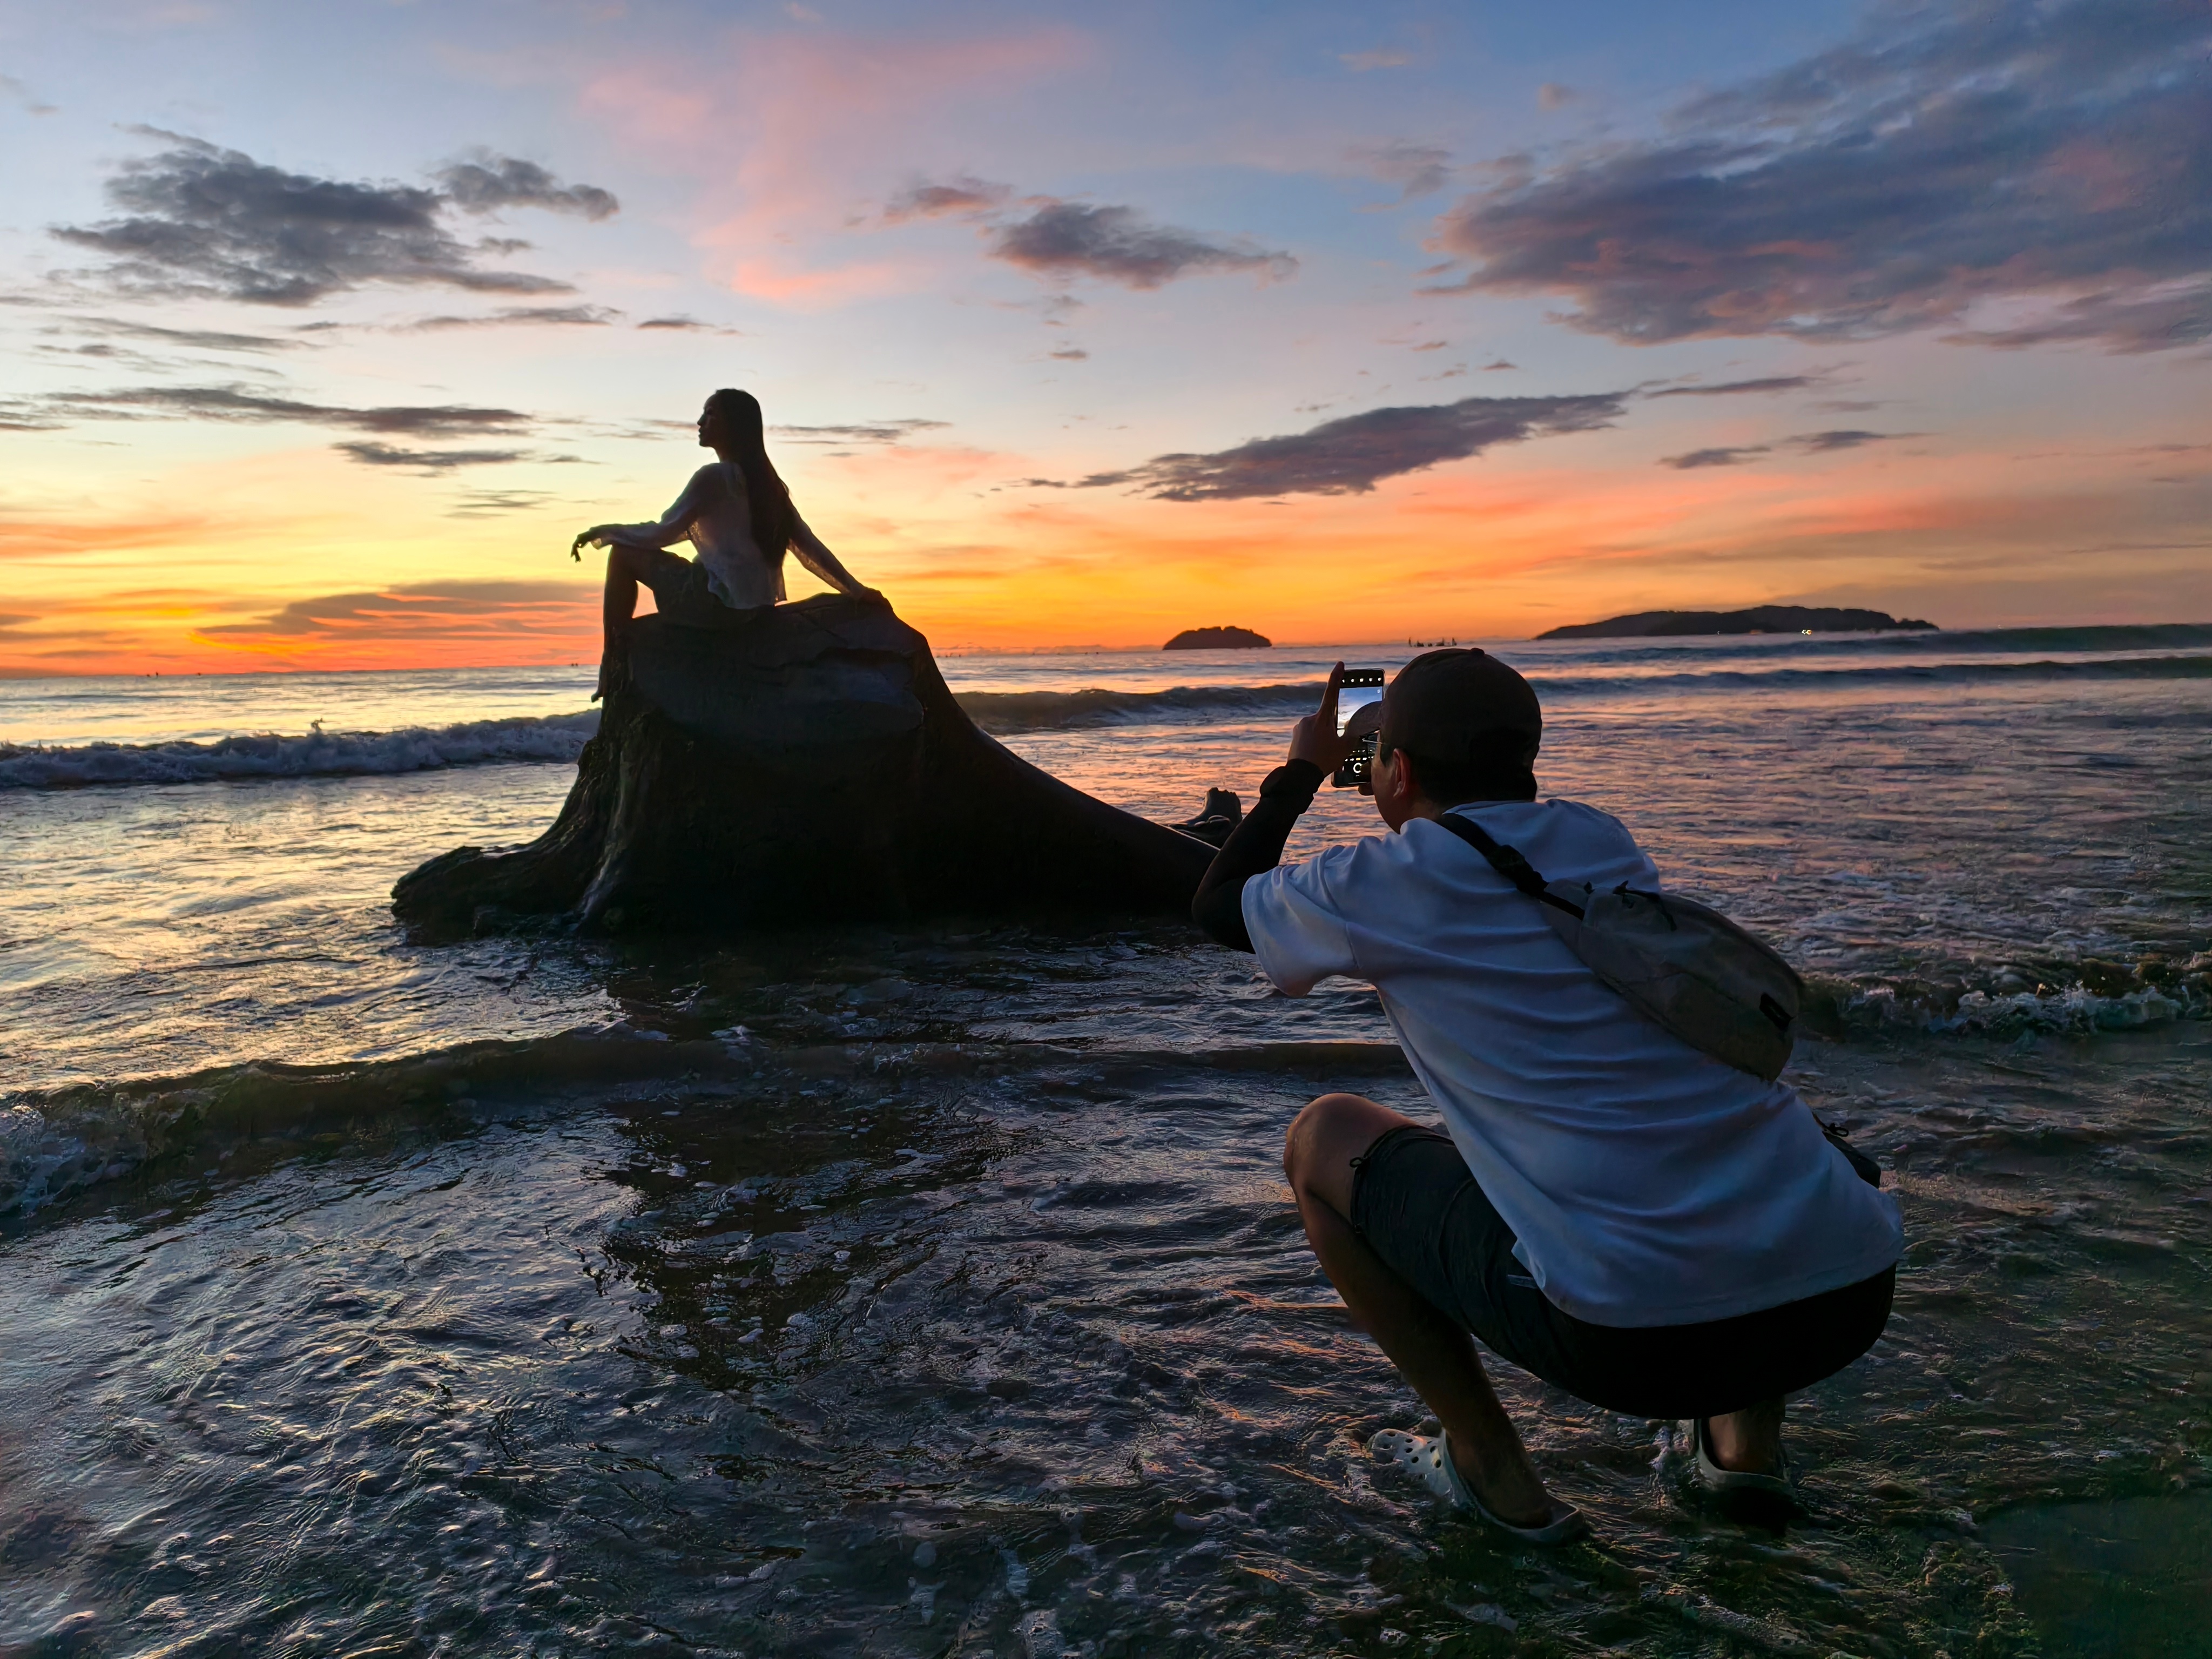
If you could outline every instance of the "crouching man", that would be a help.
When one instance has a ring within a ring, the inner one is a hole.
[[[1788,1498],[1783,1401],[1862,1355],[1885,1328],[1902,1241],[1896,1201],[1862,1179],[1796,1093],[1711,1059],[1640,1014],[1581,962],[1528,899],[1439,818],[1470,818],[1550,878],[1656,890],[1656,868],[1618,820],[1582,804],[1535,799],[1540,709],[1522,676],[1479,650],[1446,650],[1415,658],[1384,694],[1370,792],[1388,831],[1285,867],[1279,858],[1296,820],[1351,746],[1337,732],[1337,674],[1208,872],[1193,915],[1221,944],[1252,951],[1277,988],[1299,996],[1330,974],[1370,981],[1445,1133],[1355,1094],[1314,1099],[1290,1126],[1285,1166],[1311,1246],[1355,1321],[1372,1335],[1443,1426],[1435,1440],[1388,1430],[1370,1448],[1419,1476],[1433,1492],[1529,1543],[1564,1542],[1587,1529],[1579,1511],[1549,1494],[1487,1379],[1474,1342],[1595,1406],[1638,1417],[1683,1419],[1708,1488]]]

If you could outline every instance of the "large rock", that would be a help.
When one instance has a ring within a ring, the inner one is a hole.
[[[1183,911],[1214,851],[1206,842],[1097,801],[1023,761],[974,726],[947,690],[924,639],[880,602],[828,596],[732,617],[723,629],[688,629],[651,617],[633,623],[629,680],[611,696],[559,818],[538,841],[515,849],[459,848],[423,864],[394,887],[394,914],[416,932],[488,931],[529,916],[558,916],[623,929],[1054,909]]]

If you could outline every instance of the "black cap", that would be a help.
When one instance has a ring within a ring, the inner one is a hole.
[[[1404,749],[1462,784],[1476,778],[1489,790],[1528,799],[1534,796],[1533,763],[1541,742],[1541,709],[1533,689],[1516,670],[1477,648],[1453,648],[1429,652],[1406,664],[1391,681],[1382,703],[1381,745],[1385,751]]]

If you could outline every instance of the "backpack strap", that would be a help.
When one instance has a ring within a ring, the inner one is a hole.
[[[1436,819],[1436,823],[1476,849],[1493,868],[1523,895],[1580,918],[1584,915],[1582,908],[1550,891],[1545,877],[1516,848],[1499,842],[1474,821],[1449,813]]]

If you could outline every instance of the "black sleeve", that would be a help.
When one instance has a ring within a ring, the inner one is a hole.
[[[1325,774],[1310,762],[1291,761],[1270,774],[1260,788],[1258,801],[1230,836],[1203,878],[1192,902],[1192,917],[1216,942],[1248,953],[1254,949],[1242,913],[1242,892],[1247,878],[1275,867],[1297,819],[1310,805]]]

